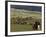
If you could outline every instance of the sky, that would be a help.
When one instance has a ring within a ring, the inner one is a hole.
[[[11,5],[11,8],[20,9],[28,10],[33,11],[37,11],[41,12],[42,7],[40,6],[32,6],[20,5]]]

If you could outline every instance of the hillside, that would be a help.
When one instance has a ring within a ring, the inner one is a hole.
[[[23,17],[23,18],[27,17],[31,17],[30,16],[34,18],[41,18],[41,13],[36,11],[31,11],[19,9],[15,9],[11,8],[11,16],[14,17],[15,16],[16,17],[20,16],[18,17]]]

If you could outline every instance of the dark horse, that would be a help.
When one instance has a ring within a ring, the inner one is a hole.
[[[35,24],[33,26],[33,30],[38,30],[38,25],[41,26],[40,22],[35,22]]]

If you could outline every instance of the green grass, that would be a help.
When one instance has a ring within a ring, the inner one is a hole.
[[[14,26],[14,23],[11,27],[11,32],[23,31],[31,31],[32,29],[32,25],[23,25],[15,24]]]

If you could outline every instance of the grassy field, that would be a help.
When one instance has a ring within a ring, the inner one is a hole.
[[[31,31],[32,30],[32,26],[30,25],[23,25],[15,24],[17,25],[13,24],[11,28],[11,32],[23,31]]]
[[[30,17],[30,16],[33,17],[34,19],[41,19],[41,13],[38,13],[38,12],[28,12],[26,11],[26,12],[24,12],[22,11],[22,12],[20,12],[15,10],[15,11],[11,11],[10,16],[12,18],[13,16],[15,18],[19,16],[19,17],[26,18],[26,17]],[[17,31],[32,31],[32,25],[25,24],[25,25],[19,25],[19,24],[11,24],[11,27],[10,27],[11,28],[11,32],[17,32]],[[27,12],[27,13],[26,12]]]

